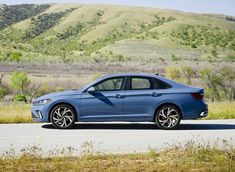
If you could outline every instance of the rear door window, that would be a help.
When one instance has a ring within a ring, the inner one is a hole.
[[[130,89],[133,90],[143,90],[150,89],[154,89],[154,84],[152,79],[151,78],[143,77],[132,77],[131,80],[130,85]]]

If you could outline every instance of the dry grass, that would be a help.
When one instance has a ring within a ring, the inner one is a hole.
[[[30,123],[32,122],[31,115],[31,109],[30,111],[31,105],[29,104],[6,104],[0,103],[0,124],[3,123]],[[209,108],[209,113],[208,117],[201,119],[235,119],[235,102],[210,102],[209,104],[208,102]]]
[[[0,124],[3,123],[30,123],[32,122],[31,113],[31,109],[30,111],[31,105],[29,104],[5,104],[1,103],[0,106]]]
[[[192,143],[192,141],[183,146],[172,146],[164,150],[160,150],[150,149],[148,153],[118,154],[94,153],[89,151],[85,151],[86,153],[79,156],[70,156],[73,154],[69,154],[73,149],[69,148],[68,154],[64,154],[64,156],[42,156],[41,149],[36,146],[29,148],[27,148],[22,151],[20,156],[16,156],[13,149],[0,157],[0,171],[76,171],[123,171],[132,171],[136,172],[149,171],[179,171],[183,172],[190,171],[235,171],[235,148],[227,143],[226,141],[223,141],[223,150],[218,147]]]
[[[208,117],[204,118],[207,119],[234,119],[235,117],[235,101],[231,101],[233,102],[212,102],[208,103],[209,109],[209,113]]]

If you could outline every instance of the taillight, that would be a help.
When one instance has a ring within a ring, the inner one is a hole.
[[[204,93],[191,93],[192,97],[196,99],[203,99],[204,95]]]

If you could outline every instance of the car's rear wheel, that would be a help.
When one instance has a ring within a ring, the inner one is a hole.
[[[74,109],[70,106],[68,105],[62,104],[53,108],[50,115],[50,119],[52,123],[53,126],[58,129],[65,129],[72,128],[74,126],[76,117]]]
[[[157,110],[155,117],[155,121],[158,127],[162,129],[174,129],[178,127],[180,123],[181,119],[181,114],[178,108],[172,105],[165,105]]]

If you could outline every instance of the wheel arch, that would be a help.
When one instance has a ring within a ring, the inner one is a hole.
[[[158,110],[164,106],[169,105],[175,106],[179,111],[180,113],[181,119],[183,119],[183,115],[182,110],[179,105],[175,104],[177,103],[167,102],[165,102],[160,104],[155,108],[153,116],[153,121],[155,121],[155,118],[157,114],[156,113]]]
[[[48,121],[51,122],[50,118],[52,110],[57,106],[60,105],[68,105],[69,106],[74,110],[76,119],[75,118],[75,122],[78,122],[78,115],[77,117],[78,113],[75,107],[73,107],[75,106],[70,103],[66,102],[61,101],[63,102],[58,102],[52,105],[50,108],[48,116]]]

